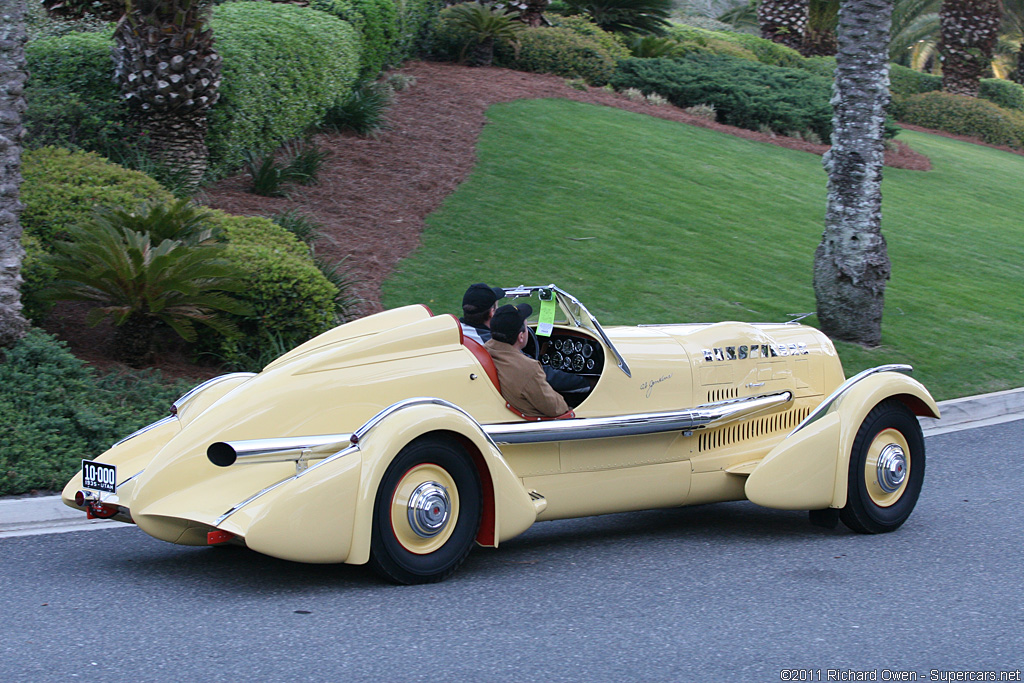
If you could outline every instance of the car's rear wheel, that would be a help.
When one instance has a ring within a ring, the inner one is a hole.
[[[413,441],[400,452],[385,472],[376,495],[371,543],[371,565],[389,580],[404,584],[428,583],[442,580],[450,575],[462,564],[472,547],[479,527],[482,507],[481,488],[476,468],[456,441],[443,436],[429,436]]]
[[[922,487],[925,469],[925,454],[923,434],[917,419],[907,406],[898,400],[890,399],[879,404],[867,415],[855,438],[850,459],[847,503],[840,513],[840,518],[846,526],[859,533],[879,533],[893,531],[904,523],[914,509]]]

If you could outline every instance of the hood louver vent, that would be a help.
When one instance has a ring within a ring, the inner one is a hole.
[[[782,431],[789,431],[796,427],[810,412],[809,407],[769,416],[699,434],[698,453],[721,448],[739,442],[757,438]]]
[[[739,392],[738,388],[730,388],[728,389],[724,389],[710,390],[708,393],[708,402],[712,403],[724,400],[739,398]]]

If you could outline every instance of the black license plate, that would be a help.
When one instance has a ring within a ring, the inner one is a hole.
[[[110,493],[116,493],[116,467],[110,464],[93,461],[82,460],[83,488]]]

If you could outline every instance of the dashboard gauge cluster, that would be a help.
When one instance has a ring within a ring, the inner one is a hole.
[[[564,335],[554,335],[544,344],[540,358],[540,362],[544,365],[567,372],[584,375],[600,375],[604,361],[602,348],[595,342],[590,339]]]

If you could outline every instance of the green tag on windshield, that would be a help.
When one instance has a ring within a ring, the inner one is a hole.
[[[553,327],[556,305],[554,297],[549,298],[541,301],[541,308],[539,316],[537,332],[538,336],[550,336],[553,330]]]

